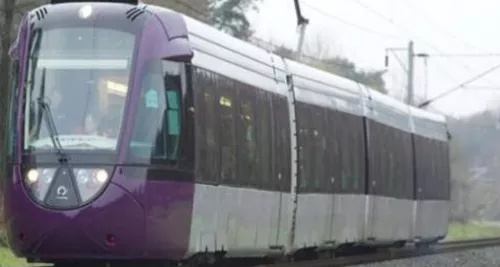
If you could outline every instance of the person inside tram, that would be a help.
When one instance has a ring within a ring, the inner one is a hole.
[[[113,138],[117,139],[119,134],[121,118],[122,114],[121,109],[123,108],[123,104],[119,103],[113,103],[106,109],[105,113],[100,121],[97,131],[101,135],[109,138]]]
[[[50,96],[48,102],[53,119],[58,132],[58,134],[64,135],[65,134],[71,134],[77,132],[77,126],[74,118],[70,114],[67,104],[63,103],[67,99],[64,99],[63,95],[60,89],[56,88],[52,88]]]
[[[58,134],[61,135],[83,134],[87,130],[82,123],[78,118],[80,119],[79,112],[83,109],[77,105],[80,105],[71,100],[77,98],[69,95],[58,88],[53,88],[51,92],[50,97],[48,102]],[[87,115],[85,119],[85,124],[89,124],[88,123],[93,120]]]

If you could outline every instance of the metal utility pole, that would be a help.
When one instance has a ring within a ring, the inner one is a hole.
[[[414,56],[418,57],[423,58],[424,62],[424,83],[424,99],[427,99],[428,87],[429,80],[428,77],[428,62],[429,54],[425,53],[419,53]]]
[[[414,56],[415,58],[414,51],[414,46],[413,41],[410,41],[408,45],[408,78],[407,93],[407,97],[406,101],[409,105],[413,105],[414,91],[414,82],[413,84],[414,78]]]
[[[428,60],[427,62],[428,58],[427,56],[424,56],[424,66],[425,72],[424,83],[425,81],[424,88],[424,99],[427,99],[428,87]]]
[[[305,31],[307,26],[309,22],[309,20],[303,17],[300,8],[299,0],[294,0],[295,9],[297,18],[297,25],[299,32],[299,38],[296,51],[298,59],[301,59],[302,54],[302,50],[305,36]]]

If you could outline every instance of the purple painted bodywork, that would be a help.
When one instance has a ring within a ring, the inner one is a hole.
[[[190,229],[193,192],[193,184],[173,182],[145,182],[141,176],[136,179],[119,175],[115,175],[112,182],[101,196],[88,206],[65,212],[47,210],[34,203],[28,196],[18,177],[16,183],[10,185],[5,195],[8,233],[12,250],[19,256],[44,259],[49,258],[157,258],[180,259],[185,255],[188,244],[188,240]],[[116,244],[112,246],[106,246],[106,237],[109,233],[116,236]],[[15,167],[15,176],[20,177],[21,173],[18,167]],[[24,233],[24,242],[19,238]]]
[[[42,259],[79,259],[84,258],[119,259],[134,258],[181,259],[187,251],[191,224],[194,189],[194,183],[160,181],[145,181],[146,172],[138,177],[125,177],[118,166],[105,191],[92,204],[70,211],[52,211],[40,206],[30,199],[22,182],[22,174],[20,165],[14,163],[11,180],[6,185],[4,197],[9,242],[16,255],[24,257]],[[117,163],[122,163],[126,156],[135,110],[140,88],[140,80],[143,64],[149,58],[176,56],[192,52],[187,39],[172,39],[167,37],[164,30],[171,31],[177,36],[187,35],[185,24],[179,15],[171,12],[166,12],[152,17],[145,23],[136,51],[135,73],[131,79],[131,92],[126,112],[126,118]],[[19,92],[22,97],[25,77],[28,25],[26,20],[21,27],[17,51],[21,59],[19,81]],[[23,124],[21,99],[18,99],[18,106],[16,132],[16,161],[21,163]],[[106,237],[109,233],[116,236],[116,243],[113,247],[106,244]]]

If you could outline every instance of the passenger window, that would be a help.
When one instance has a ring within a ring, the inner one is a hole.
[[[350,175],[349,156],[350,152],[349,135],[349,128],[347,114],[339,112],[339,125],[344,125],[340,130],[339,136],[340,143],[339,141],[340,150],[341,166],[340,181],[342,193],[349,193],[349,181]]]
[[[167,110],[168,114],[167,119],[168,132],[167,143],[167,155],[168,159],[173,160],[178,160],[179,141],[181,125],[180,124],[181,119],[180,104],[180,97],[178,91],[167,91],[167,100],[168,106]]]
[[[273,164],[273,160],[272,153],[273,149],[271,143],[272,145],[272,117],[269,115],[272,114],[270,105],[271,95],[267,92],[261,90],[258,94],[258,115],[259,121],[257,133],[259,137],[260,144],[258,149],[260,153],[259,161],[260,169],[260,174],[257,170],[257,175],[260,176],[261,188],[268,189],[272,189],[273,184],[272,181],[273,173],[272,175]]]
[[[198,181],[214,183],[218,182],[219,172],[219,161],[217,125],[216,113],[217,97],[217,91],[215,74],[200,68],[196,67],[194,72],[193,86],[195,93],[195,98],[196,134],[197,144],[195,148],[197,152],[198,169],[197,176]]]
[[[257,91],[238,82],[235,82],[238,84],[239,92],[238,98],[239,102],[239,114],[237,123],[238,139],[238,148],[236,153],[238,160],[238,177],[240,185],[258,186],[258,174],[257,172],[259,164],[257,141],[256,134],[258,125],[255,120],[255,94]]]
[[[311,123],[309,119],[309,108],[306,104],[298,102],[297,105],[297,116],[298,142],[299,156],[298,160],[299,188],[302,192],[307,192],[311,185],[311,169],[310,165],[311,157],[311,136],[309,128],[309,124]]]
[[[324,167],[325,150],[324,143],[325,143],[324,136],[324,126],[323,113],[324,111],[322,107],[314,107],[314,117],[313,121],[314,127],[313,131],[314,145],[314,165],[312,172],[314,180],[314,192],[323,192],[324,188],[324,178],[325,174]]]
[[[274,95],[272,97],[272,108],[274,116],[273,119],[275,128],[274,135],[274,157],[275,161],[273,165],[274,169],[273,182],[276,186],[274,187],[285,193],[290,190],[291,172],[290,167],[290,129],[286,98]]]
[[[130,146],[131,154],[136,157],[145,158],[149,158],[152,160],[166,160],[175,161],[179,159],[180,143],[180,138],[182,126],[182,106],[181,94],[183,86],[182,82],[184,67],[182,63],[156,59],[147,62],[141,78],[141,90],[139,100],[137,103],[133,134]]]
[[[234,184],[236,176],[236,142],[235,103],[233,103],[233,95],[235,90],[232,81],[222,76],[219,76],[217,82],[219,94],[219,99],[218,115],[219,123],[218,128],[221,129],[220,134],[220,170],[221,183],[225,183]]]

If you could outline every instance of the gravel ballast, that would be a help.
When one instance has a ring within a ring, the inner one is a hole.
[[[390,261],[370,264],[356,265],[358,267],[483,267],[500,266],[500,246],[491,248],[472,250],[468,250],[460,252],[426,256],[415,258]]]

